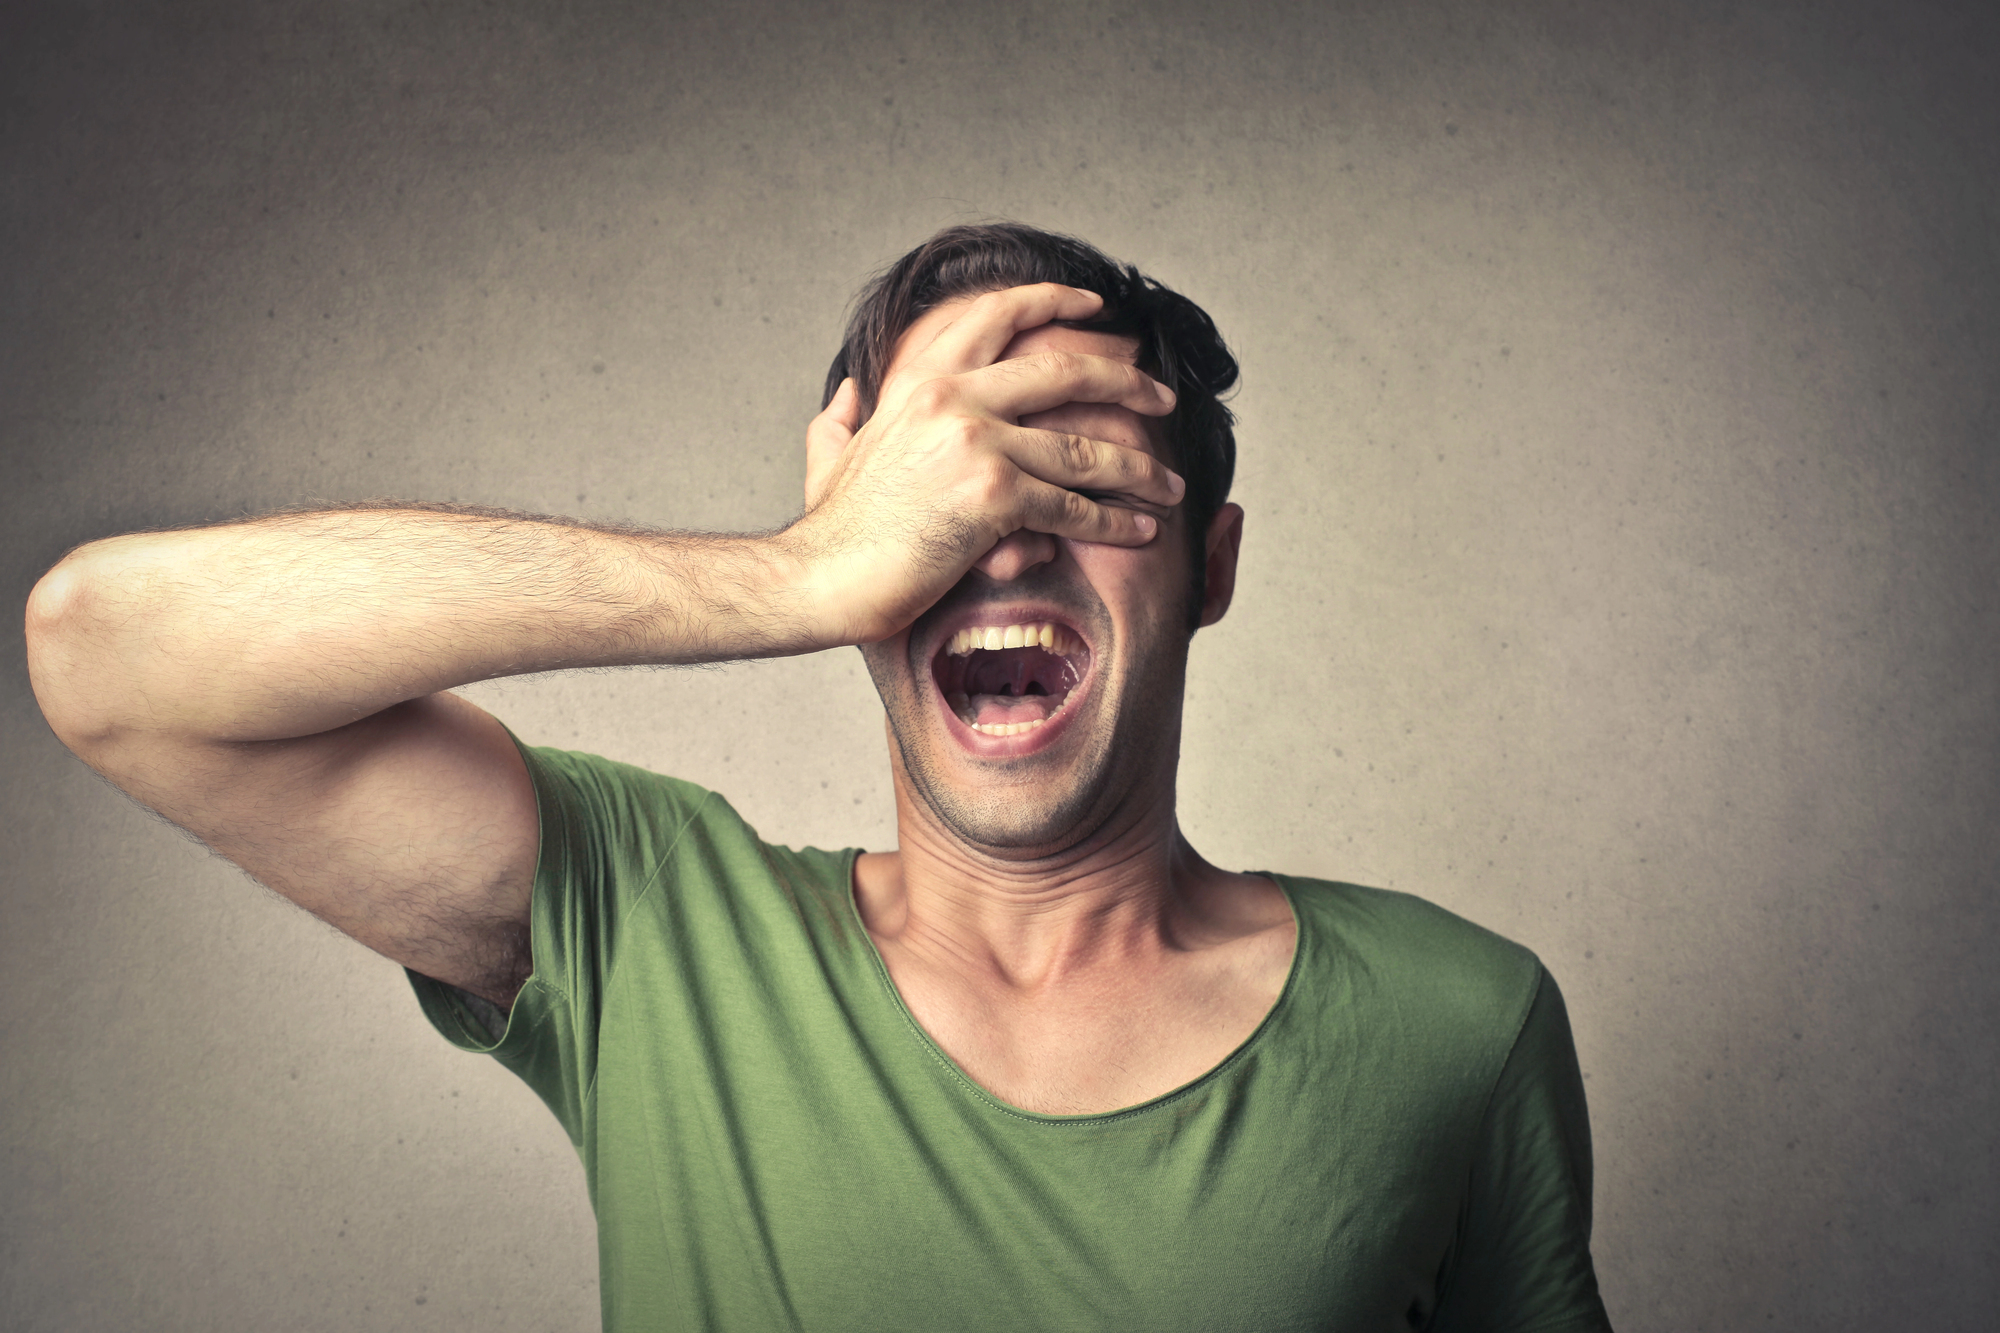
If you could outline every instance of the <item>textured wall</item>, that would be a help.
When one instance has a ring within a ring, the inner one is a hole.
[[[1410,888],[1537,948],[1568,989],[1598,1128],[1599,1273],[1622,1330],[1990,1328],[2000,1236],[1994,1168],[2000,606],[1995,524],[2000,32],[1981,6],[1454,4],[938,4],[14,3],[0,23],[5,198],[0,575],[12,606],[66,546],[121,529],[209,520],[309,498],[413,495],[708,528],[777,525],[795,510],[801,428],[858,279],[943,223],[998,214],[1080,232],[1205,302],[1242,352],[1246,580],[1230,620],[1198,640],[1182,795],[1189,834],[1214,859]],[[554,1120],[508,1075],[430,1035],[395,969],[250,886],[99,784],[48,736],[30,702],[13,621],[1,657],[5,888],[0,912],[0,1324],[14,1331],[580,1329],[595,1326],[594,1242],[579,1170]],[[853,653],[755,667],[523,680],[474,692],[531,740],[590,748],[720,786],[772,838],[883,847],[892,835],[878,716]]]

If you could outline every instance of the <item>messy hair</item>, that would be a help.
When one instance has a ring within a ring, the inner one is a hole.
[[[1191,537],[1195,594],[1191,618],[1199,617],[1205,563],[1203,535],[1231,489],[1235,461],[1234,416],[1220,399],[1236,384],[1240,368],[1209,316],[1189,299],[1080,240],[1015,222],[954,226],[936,234],[873,278],[860,294],[825,382],[822,406],[831,401],[844,378],[856,379],[863,418],[872,414],[899,337],[928,310],[953,299],[1033,283],[1054,282],[1094,292],[1105,298],[1103,312],[1088,324],[1093,330],[1136,339],[1138,367],[1176,392],[1178,402],[1162,428],[1169,461],[1187,482],[1182,503]]]

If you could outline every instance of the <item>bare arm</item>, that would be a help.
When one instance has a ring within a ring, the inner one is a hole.
[[[538,827],[532,793],[519,756],[492,717],[441,690],[473,680],[572,666],[694,661],[795,651],[809,645],[796,561],[750,539],[604,531],[513,516],[387,508],[299,514],[204,529],[113,538],[79,549],[43,579],[29,605],[30,666],[38,697],[57,736],[115,783],[301,905],[394,960],[505,1003],[527,974],[526,919]]]
[[[1155,385],[1130,367],[1085,356],[988,366],[1017,329],[1092,313],[1095,298],[1049,286],[984,297],[912,374],[886,386],[875,418],[862,427],[845,392],[814,425],[812,505],[788,530],[754,537],[641,532],[439,507],[365,508],[287,515],[205,529],[116,537],[79,548],[42,579],[28,604],[29,667],[38,699],[58,737],[112,781],[275,888],[389,958],[507,1005],[529,972],[527,920],[538,824],[527,773],[497,721],[445,690],[479,679],[572,667],[699,662],[806,652],[891,634],[928,606],[1003,536],[1024,526],[1101,541],[1143,543],[1153,530],[1130,510],[1083,501],[1074,490],[1126,491],[1160,503],[1178,499],[1178,480],[1137,451],[1017,427],[1017,417],[1068,401],[1117,401],[1153,414],[1167,409]]]

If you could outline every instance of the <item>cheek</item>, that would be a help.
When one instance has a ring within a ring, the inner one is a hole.
[[[1188,565],[1180,524],[1170,522],[1167,530],[1145,547],[1134,548],[1063,539],[1079,570],[1117,621],[1126,627],[1157,621],[1172,621],[1183,614],[1188,584]]]
[[[907,630],[891,638],[877,643],[857,645],[873,683],[886,704],[890,695],[904,693],[904,669],[908,655],[909,640]]]
[[[1064,538],[1060,540],[1069,550],[1078,568],[1109,606],[1115,594],[1129,592],[1143,582],[1152,546],[1160,545],[1157,539],[1146,548],[1133,548]]]

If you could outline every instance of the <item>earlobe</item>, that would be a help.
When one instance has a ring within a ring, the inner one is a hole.
[[[1219,621],[1229,608],[1233,597],[1244,515],[1242,508],[1233,502],[1220,507],[1210,523],[1205,539],[1206,556],[1203,602],[1198,626],[1206,627]]]

